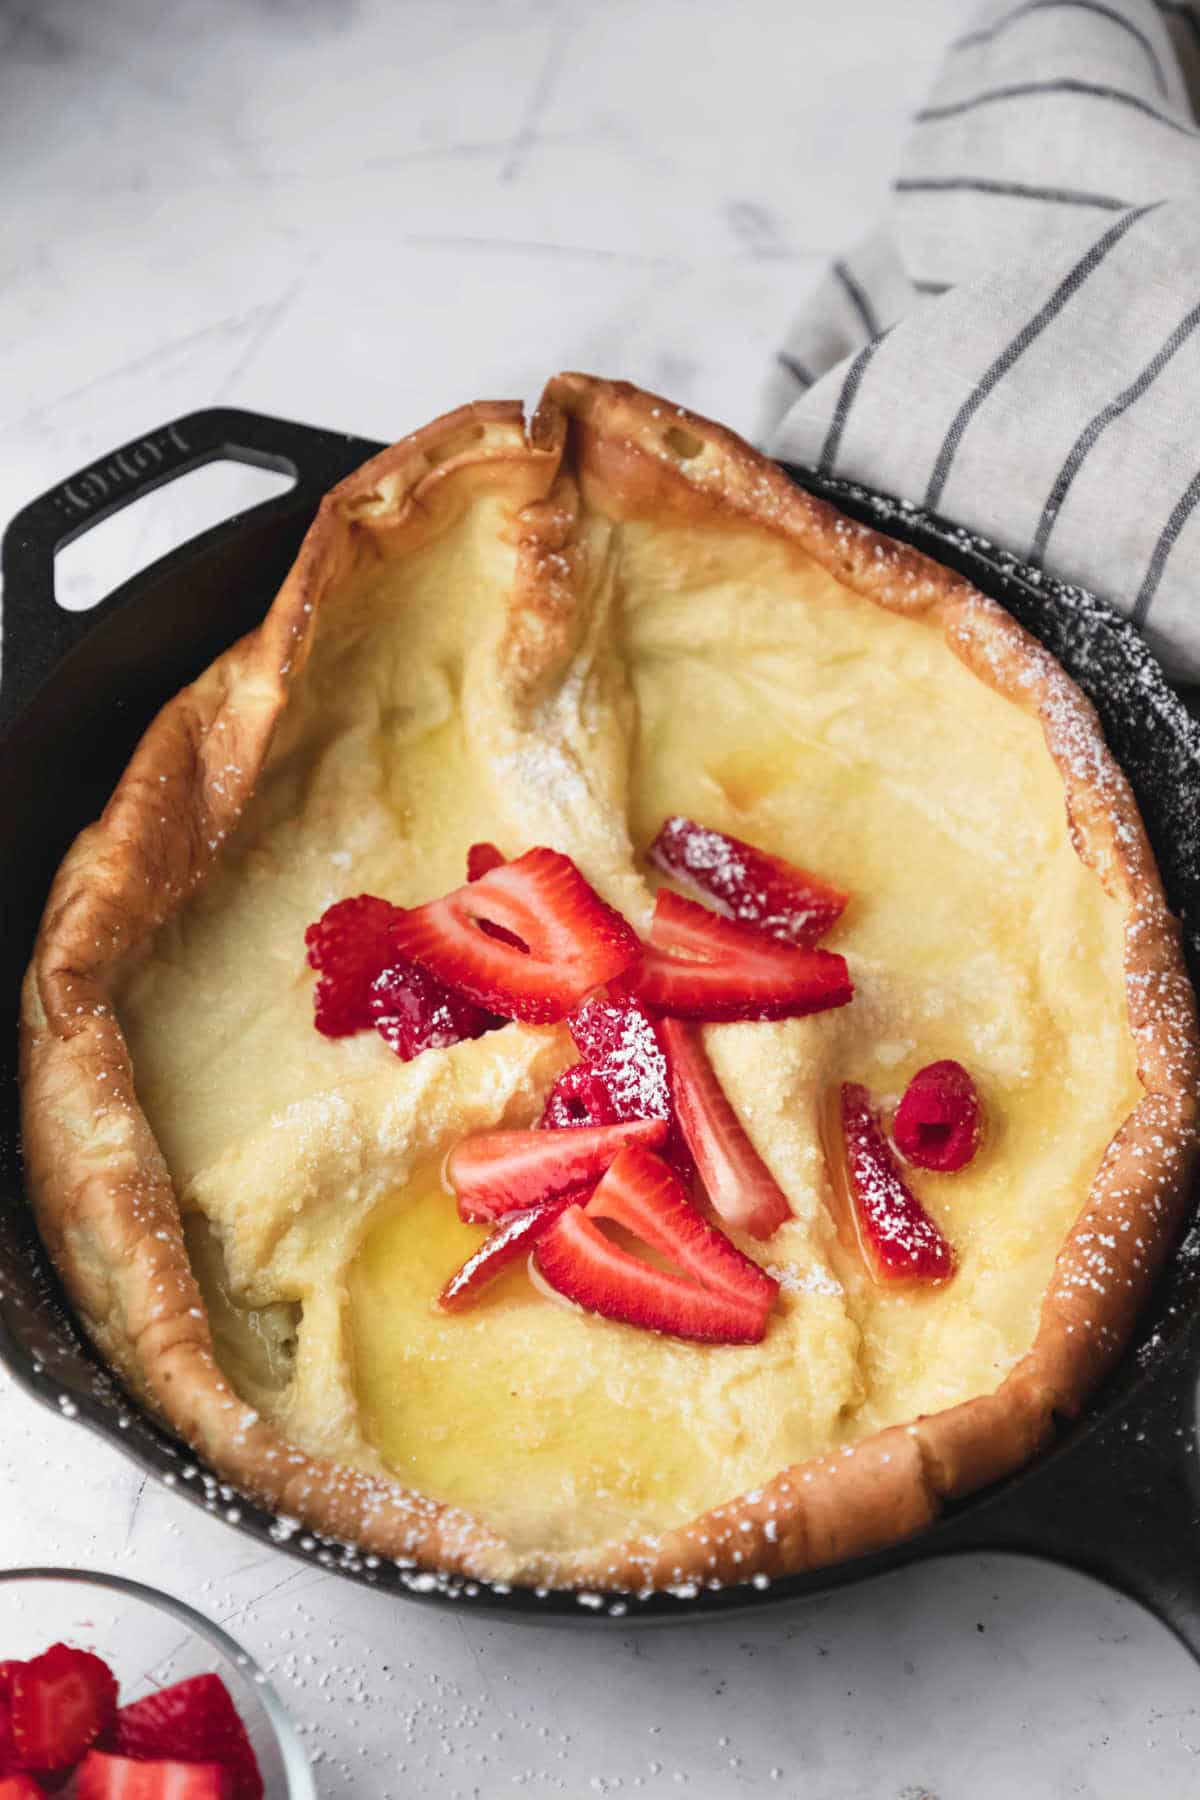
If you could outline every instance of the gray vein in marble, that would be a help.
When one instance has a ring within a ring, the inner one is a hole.
[[[310,271],[319,260],[319,254],[314,250],[307,259],[305,265],[275,302],[264,309],[261,320],[237,356],[221,387],[217,399],[224,400],[235,390],[239,381],[260,353],[271,336],[281,325],[300,294]]]
[[[127,1550],[132,1540],[142,1502],[146,1489],[149,1477],[143,1476],[135,1492],[125,1535],[124,1546]]]
[[[549,258],[570,258],[618,264],[633,267],[647,267],[678,271],[690,267],[682,258],[610,248],[561,243],[434,233],[407,233],[403,241],[410,246],[494,252]]]
[[[137,374],[148,374],[181,351],[216,338],[232,336],[266,317],[268,324],[272,313],[279,312],[279,302],[274,306],[257,306],[242,314],[232,314],[176,338],[159,342],[149,351],[104,370],[88,381],[73,388],[57,393],[43,405],[25,410],[12,421],[3,421],[6,427],[31,425],[51,411],[126,376]]]
[[[567,12],[560,12],[553,21],[550,40],[524,115],[511,142],[506,160],[500,172],[501,183],[511,184],[518,179],[524,159],[533,145],[538,124],[550,103],[565,66],[569,48],[579,29],[579,22]]]
[[[220,1614],[220,1623],[226,1627],[244,1617],[252,1608],[265,1605],[267,1601],[286,1590],[310,1586],[330,1579],[323,1570],[313,1570],[302,1566],[294,1569],[279,1581],[262,1590],[232,1610],[224,1611]],[[263,1566],[276,1566],[273,1559],[269,1560],[263,1559]]]

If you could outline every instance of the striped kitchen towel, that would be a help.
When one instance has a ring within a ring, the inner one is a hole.
[[[1200,144],[1194,102],[1200,95],[1200,0],[989,0],[950,47],[936,89],[913,124],[885,228],[834,266],[780,350],[769,396],[767,447],[774,456],[869,484],[966,525],[1068,582],[1093,587],[1137,622],[1176,679],[1200,682]]]

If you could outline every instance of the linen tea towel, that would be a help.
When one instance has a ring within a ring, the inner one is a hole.
[[[779,351],[768,399],[767,450],[775,457],[869,484],[967,526],[1066,582],[1094,588],[1138,623],[1174,678],[1200,682],[1200,141],[1192,97],[1200,95],[1200,11],[1180,0],[991,0],[950,46],[934,92],[913,123],[885,227],[835,265]]]

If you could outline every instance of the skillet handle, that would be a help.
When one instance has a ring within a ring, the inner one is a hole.
[[[1197,1453],[1197,1400],[1196,1349],[1194,1340],[1167,1370],[1147,1381],[1127,1405],[1022,1477],[1002,1487],[990,1501],[975,1502],[957,1518],[951,1513],[935,1531],[938,1552],[1011,1552],[1057,1562],[1092,1576],[1140,1603],[1170,1629],[1200,1663],[1200,1458]]]
[[[54,559],[58,551],[106,518],[181,475],[221,458],[293,475],[296,487],[252,510],[255,515],[292,508],[305,496],[313,501],[381,446],[370,441],[234,409],[216,407],[179,418],[116,450],[56,486],[22,509],[7,526],[0,555],[3,577],[0,710],[6,719],[29,699],[58,663],[90,633],[124,589],[83,613],[66,612],[56,603]]]

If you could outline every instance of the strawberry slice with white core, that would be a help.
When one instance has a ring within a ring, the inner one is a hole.
[[[533,1257],[538,1271],[555,1290],[582,1307],[610,1319],[680,1337],[715,1344],[755,1343],[762,1339],[766,1326],[767,1308],[705,1288],[685,1276],[648,1264],[611,1242],[578,1203],[567,1206],[538,1241]]]
[[[547,1228],[572,1201],[571,1195],[506,1215],[476,1251],[467,1259],[446,1284],[438,1298],[438,1305],[445,1311],[461,1311],[471,1306],[484,1288],[515,1260],[528,1253]]]
[[[620,1152],[584,1209],[590,1218],[606,1219],[625,1228],[707,1288],[734,1301],[769,1309],[778,1295],[778,1283],[700,1214],[661,1157],[634,1146]]]
[[[733,922],[664,888],[658,891],[648,947],[633,983],[639,998],[654,1012],[715,1022],[796,1017],[841,1006],[851,1001],[853,991],[844,957],[831,952],[780,945],[756,930]]]
[[[467,882],[476,882],[496,868],[504,865],[507,860],[495,845],[485,841],[470,845],[467,856]],[[481,931],[520,950],[526,948],[520,938],[496,923],[484,919],[479,922]]]
[[[860,1240],[868,1264],[880,1280],[937,1283],[947,1280],[954,1272],[955,1260],[952,1248],[901,1177],[874,1112],[868,1090],[858,1083],[843,1083],[839,1093],[847,1178]]]
[[[982,1111],[978,1091],[968,1071],[956,1061],[947,1059],[922,1067],[909,1082],[893,1120],[892,1135],[897,1148],[910,1163],[929,1170],[954,1173],[973,1159],[982,1137]]]
[[[506,859],[496,846],[489,842],[483,841],[471,845],[468,850],[466,866],[468,882],[475,882],[494,869],[503,865]]]
[[[547,848],[535,848],[444,897],[402,914],[394,929],[399,951],[488,1010],[529,1022],[550,1023],[563,1019],[591,990],[621,975],[640,955],[640,944],[626,921],[596,894],[570,859]],[[496,926],[508,936],[500,939],[482,927]]]
[[[118,1686],[107,1664],[93,1654],[57,1643],[40,1655],[19,1665],[11,1678],[8,1699],[11,1734],[16,1760],[22,1767],[38,1771],[59,1771],[75,1763],[112,1723],[116,1713]]]
[[[511,1212],[549,1201],[578,1188],[596,1184],[621,1149],[632,1143],[654,1149],[667,1138],[667,1122],[651,1118],[608,1126],[560,1130],[502,1130],[473,1136],[456,1145],[446,1160],[445,1177],[457,1195],[459,1215],[466,1221],[487,1222]]]
[[[703,899],[716,902],[729,917],[789,944],[811,946],[833,925],[848,903],[849,895],[814,875],[737,838],[718,832],[679,815],[667,819],[647,852],[648,860]]]
[[[711,1205],[724,1223],[761,1239],[768,1238],[792,1216],[787,1198],[754,1146],[726,1096],[696,1028],[676,1019],[663,1019],[657,1028],[667,1055],[675,1114]]]
[[[233,1800],[263,1800],[264,1783],[247,1731],[220,1676],[210,1673],[191,1677],[150,1694],[120,1709],[107,1746],[124,1756],[145,1760],[219,1763],[231,1773]]]
[[[216,1762],[189,1762],[178,1760],[145,1760],[92,1751],[77,1771],[73,1792],[76,1800],[235,1800],[234,1777],[229,1769]]]

